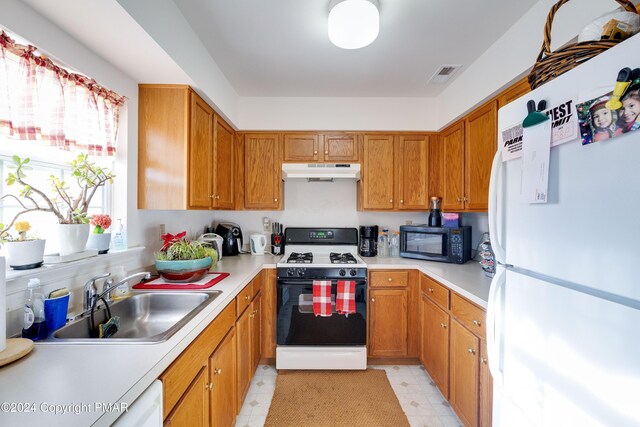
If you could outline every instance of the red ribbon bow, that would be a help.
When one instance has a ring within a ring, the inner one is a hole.
[[[173,235],[169,233],[162,235],[161,238],[163,239],[164,243],[161,250],[163,252],[167,250],[172,244],[179,241],[186,236],[186,230],[175,235]]]

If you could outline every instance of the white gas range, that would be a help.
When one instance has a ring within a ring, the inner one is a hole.
[[[276,369],[366,369],[366,303],[367,271],[365,262],[357,255],[358,231],[354,228],[286,228],[285,233],[285,253],[277,265],[277,336]],[[334,308],[331,317],[316,317],[313,312],[312,298],[314,280],[332,281],[332,299],[335,299],[338,280],[351,280],[355,282],[355,297],[356,313],[347,316],[336,313]]]

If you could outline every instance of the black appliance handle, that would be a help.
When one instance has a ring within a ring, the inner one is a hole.
[[[294,279],[286,279],[284,280],[277,280],[277,287],[294,286],[313,286],[313,280],[308,280],[302,279],[298,280]],[[366,279],[352,279],[356,282],[355,285],[358,286],[366,286],[367,282]],[[339,280],[353,280],[346,278],[344,279],[335,279],[331,280],[332,287],[335,286]]]

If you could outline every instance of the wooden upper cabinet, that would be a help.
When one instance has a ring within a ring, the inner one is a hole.
[[[429,168],[428,172],[429,176],[428,185],[428,193],[429,197],[436,196],[442,197],[443,193],[444,181],[443,172],[444,174],[443,148],[443,144],[441,135],[435,135],[430,138],[429,145]]]
[[[531,88],[529,83],[527,77],[525,77],[511,86],[500,94],[498,97],[498,108],[501,108],[506,105],[518,98],[530,92]]]
[[[464,157],[465,131],[464,122],[460,121],[445,129],[441,134],[443,170],[444,170],[443,177],[442,210],[464,210]]]
[[[401,210],[424,210],[428,209],[429,194],[428,195],[429,167],[429,136],[425,135],[402,135],[397,139],[399,140],[398,147],[398,208]]]
[[[318,134],[284,134],[283,140],[284,150],[284,162],[291,162],[295,163],[306,162],[316,162],[319,158],[319,140],[320,138]]]
[[[236,168],[234,154],[235,146],[233,129],[214,113],[213,109],[187,85],[152,85],[140,84],[139,90],[138,173],[138,209],[178,210],[191,209],[233,209],[234,187],[234,177],[232,172]]]
[[[332,133],[323,135],[323,153],[325,162],[334,162],[349,163],[358,161],[358,139],[356,133]]]
[[[187,178],[186,173],[188,161],[189,114],[191,98],[188,86],[169,86],[139,85],[138,124],[138,209],[187,209]]]
[[[497,101],[493,100],[469,115],[465,121],[465,206],[466,210],[479,211],[486,211],[488,207],[488,193],[492,162],[496,152],[497,140]]]
[[[190,96],[191,100],[190,135],[189,140],[188,189],[189,187],[188,209],[207,209],[211,207],[212,201],[213,175],[211,172],[213,169],[213,121],[214,114],[212,108],[196,94],[191,92]]]
[[[214,122],[214,143],[213,172],[212,176],[213,182],[213,208],[234,210],[234,163],[235,159],[234,132],[232,128],[222,120],[219,116],[215,115]]]
[[[393,210],[394,206],[394,196],[395,180],[394,167],[395,157],[394,136],[385,134],[377,135],[364,135],[363,142],[363,150],[362,177],[360,183],[361,195],[361,208],[367,210]]]
[[[258,210],[277,210],[282,209],[282,181],[280,148],[281,144],[280,135],[276,133],[266,133],[262,134],[246,133],[244,137],[244,208]]]

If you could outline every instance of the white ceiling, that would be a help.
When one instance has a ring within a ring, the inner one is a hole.
[[[328,0],[173,0],[240,96],[378,97],[414,97],[437,96],[447,85],[426,85],[441,64],[460,64],[467,67],[500,37],[515,21],[535,4],[537,0],[380,0],[380,32],[378,38],[369,46],[359,50],[343,50],[332,45],[327,36]]]

